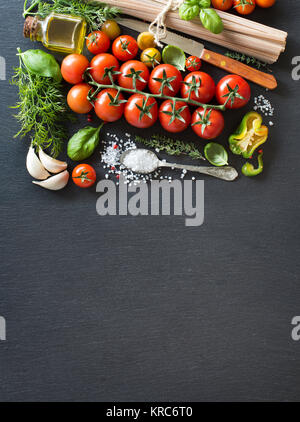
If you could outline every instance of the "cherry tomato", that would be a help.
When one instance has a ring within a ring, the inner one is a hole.
[[[149,83],[149,89],[151,93],[156,94],[160,94],[163,90],[163,95],[170,96],[175,96],[178,92],[180,88],[182,81],[182,76],[180,72],[177,68],[172,65],[166,64],[162,64],[154,68],[150,76]]]
[[[156,46],[154,35],[150,32],[144,32],[140,33],[137,39],[138,47],[143,51],[148,48],[155,48]]]
[[[256,6],[255,0],[234,0],[234,7],[236,11],[240,14],[245,15],[251,14],[254,10]]]
[[[117,59],[121,61],[125,61],[130,60],[135,58],[138,52],[138,46],[137,42],[132,36],[128,35],[123,35],[117,38],[116,38],[113,44],[112,49],[114,55]]]
[[[93,108],[92,104],[88,101],[87,97],[90,91],[94,91],[89,84],[85,83],[79,83],[81,84],[74,85],[70,90],[67,96],[67,102],[72,111],[79,114],[84,114],[89,113],[92,109]]]
[[[220,135],[224,128],[224,119],[223,115],[220,111],[212,109],[204,109],[203,107],[199,107],[193,114],[192,119],[192,128],[197,135],[202,138],[208,140],[213,139]]]
[[[233,7],[233,0],[212,0],[212,4],[214,8],[219,10],[226,11]]]
[[[117,91],[116,89],[109,88],[101,91],[97,96],[94,106],[96,115],[101,119],[106,122],[113,122],[118,120],[122,117],[124,110],[125,105],[124,104],[125,101],[123,95]]]
[[[188,98],[189,94],[189,90],[191,90],[191,94],[190,99],[194,101],[207,104],[211,101],[215,94],[215,84],[211,76],[204,72],[199,71],[197,72],[192,72],[185,77],[181,90],[181,94],[183,98]]]
[[[142,128],[147,128],[152,126],[156,122],[158,115],[158,108],[156,100],[152,97],[149,97],[147,102],[146,99],[146,95],[138,94],[133,94],[128,100],[125,106],[124,116],[128,123],[135,127]]]
[[[65,81],[71,84],[77,84],[82,82],[84,78],[84,74],[86,70],[89,66],[89,62],[87,58],[80,54],[72,54],[65,57],[62,63],[61,68],[62,75]]]
[[[104,32],[100,31],[94,31],[88,35],[86,42],[87,47],[90,52],[95,55],[107,52],[109,50],[110,46],[110,40],[109,38]]]
[[[147,85],[149,78],[149,71],[146,65],[139,61],[135,60],[131,60],[126,62],[121,66],[120,70],[121,74],[118,77],[118,83],[121,87],[130,89],[134,89],[133,81],[136,80],[136,87],[138,91],[143,91]]]
[[[263,8],[267,8],[271,7],[275,4],[276,0],[256,0],[256,5]]]
[[[195,56],[191,56],[186,59],[186,66],[187,70],[191,72],[200,70],[202,63],[200,58]]]
[[[147,48],[149,49],[145,49],[141,54],[141,60],[146,66],[150,68],[154,68],[155,67],[161,63],[161,55],[160,51],[155,48]]]
[[[180,101],[175,102],[171,100],[165,100],[161,105],[159,111],[159,119],[162,126],[167,132],[177,133],[181,132],[186,129],[189,125],[191,121],[191,114],[187,103]]]
[[[226,104],[226,108],[231,109],[236,109],[240,108],[244,106],[249,102],[251,95],[251,90],[249,84],[241,77],[237,75],[227,75],[218,82],[216,89],[216,97],[219,104]]]
[[[74,183],[81,188],[88,188],[94,185],[96,181],[96,173],[93,167],[87,164],[79,164],[79,165],[75,167],[72,173],[72,178]]]
[[[103,53],[94,57],[91,62],[91,68],[90,73],[94,80],[99,83],[102,84],[108,85],[111,83],[109,77],[110,76],[105,76],[105,69],[113,68],[113,71],[118,71],[119,69],[119,64],[117,60],[113,55],[107,53]],[[117,79],[117,75],[113,75],[113,79],[115,80]]]
[[[116,39],[121,34],[121,30],[119,26],[116,21],[110,20],[106,20],[103,24],[101,28],[102,33],[103,32],[112,40]]]

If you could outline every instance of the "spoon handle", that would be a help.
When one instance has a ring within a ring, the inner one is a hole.
[[[238,173],[235,168],[231,167],[232,166],[217,167],[213,167],[197,166],[187,165],[175,164],[164,162],[160,162],[160,166],[165,167],[173,167],[179,169],[185,169],[189,171],[196,172],[207,175],[227,181],[231,181],[235,180],[238,176]]]

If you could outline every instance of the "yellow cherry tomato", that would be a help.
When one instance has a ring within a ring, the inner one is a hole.
[[[152,33],[148,32],[142,32],[144,33],[140,33],[137,39],[137,41],[138,45],[141,50],[144,50],[148,48],[152,48],[156,47],[154,35]]]
[[[161,63],[161,53],[155,48],[148,48],[143,51],[141,55],[141,60],[147,67],[152,68],[153,68]]]
[[[116,21],[112,20],[106,20],[103,24],[101,28],[102,33],[103,32],[112,40],[116,39],[121,34],[121,30],[119,26]]]

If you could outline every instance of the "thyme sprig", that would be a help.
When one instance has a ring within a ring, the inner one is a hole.
[[[256,58],[235,52],[233,52],[229,51],[225,53],[226,56],[246,64],[254,67],[258,69],[258,70],[262,70],[270,72],[272,72],[267,63],[260,61]]]
[[[32,136],[32,144],[43,149],[50,148],[52,156],[56,157],[62,149],[64,143],[67,138],[67,133],[63,123],[67,120],[74,120],[74,117],[68,111],[64,96],[61,90],[61,84],[52,79],[35,75],[29,72],[23,62],[22,55],[19,53],[19,66],[15,68],[14,75],[10,84],[17,86],[19,91],[19,102],[11,108],[15,109],[19,112],[15,116],[21,125],[21,130],[14,136],[23,138],[28,134]]]
[[[163,151],[172,156],[187,155],[193,159],[197,159],[206,160],[202,154],[195,145],[191,142],[185,142],[181,140],[175,140],[167,137],[163,135],[155,134],[149,139],[138,136],[135,137],[136,142],[141,143],[148,147],[156,149],[160,151]]]
[[[99,26],[106,20],[111,19],[115,19],[121,11],[116,7],[110,7],[103,3],[85,0],[25,0],[24,5],[24,11],[23,16],[32,15],[38,15],[44,18],[53,12],[65,14],[69,14],[82,17],[86,20],[89,32],[99,29]],[[32,12],[37,8],[38,8],[36,12]]]

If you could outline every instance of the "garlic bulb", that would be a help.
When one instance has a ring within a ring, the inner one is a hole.
[[[67,184],[69,180],[69,173],[66,169],[65,171],[49,178],[48,179],[41,182],[40,182],[35,181],[31,182],[42,187],[46,189],[55,191],[63,189]]]
[[[45,169],[36,154],[34,149],[32,145],[31,145],[28,152],[26,162],[27,169],[30,175],[35,178],[39,180],[43,180],[47,179],[50,175]]]
[[[67,169],[67,163],[62,161],[57,160],[48,155],[40,148],[39,149],[39,158],[45,169],[54,174],[59,173]]]

